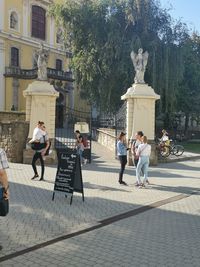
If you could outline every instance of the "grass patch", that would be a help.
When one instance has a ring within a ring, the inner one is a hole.
[[[184,150],[188,152],[197,153],[199,153],[200,155],[200,143],[192,143],[188,142],[184,142],[180,144],[184,146]]]

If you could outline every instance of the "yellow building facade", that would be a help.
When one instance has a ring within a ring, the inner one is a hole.
[[[31,82],[37,79],[37,51],[41,43],[49,50],[48,69],[48,81],[54,84],[55,88],[60,94],[57,104],[57,115],[61,121],[66,108],[77,108],[85,107],[86,103],[80,99],[79,94],[73,87],[73,81],[72,73],[69,69],[69,64],[71,56],[70,52],[65,50],[62,41],[62,29],[57,27],[53,18],[48,15],[48,6],[54,2],[62,2],[62,0],[0,0],[0,8],[1,12],[0,21],[0,103],[0,110],[7,111],[14,110],[25,111],[25,99],[23,96],[23,92]]]

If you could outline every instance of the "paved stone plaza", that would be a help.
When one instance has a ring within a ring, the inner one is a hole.
[[[200,180],[199,176],[200,166],[200,160],[196,159],[189,161],[169,163],[150,168],[150,177],[151,185],[144,189],[138,189],[134,187],[135,179],[135,172],[134,167],[127,167],[124,178],[128,186],[118,185],[118,174],[119,164],[106,149],[93,142],[93,163],[83,166],[83,175],[85,199],[83,204],[81,194],[75,193],[72,206],[69,205],[69,200],[63,194],[56,192],[54,201],[51,201],[56,171],[56,167],[46,167],[45,174],[46,181],[42,182],[29,180],[33,175],[31,165],[11,164],[8,172],[10,180],[10,212],[8,216],[0,219],[0,243],[4,246],[0,254],[0,266],[123,266],[200,266],[200,236]]]

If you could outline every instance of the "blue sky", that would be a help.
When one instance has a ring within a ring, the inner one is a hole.
[[[173,18],[177,19],[181,18],[183,22],[185,22],[191,30],[197,30],[200,34],[200,0],[160,0],[161,6],[164,7],[170,7],[170,5],[173,7],[171,11],[169,12],[172,16]]]

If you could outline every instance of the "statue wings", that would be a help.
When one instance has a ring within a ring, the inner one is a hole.
[[[149,53],[147,51],[142,54],[142,59],[143,69],[145,70],[148,60]],[[132,51],[131,54],[131,58],[135,69],[137,68],[138,56],[139,55],[133,52],[135,51]]]
[[[135,54],[133,50],[130,55],[135,69],[136,69],[137,65],[137,55],[136,52]]]
[[[149,53],[147,51],[143,53],[143,66],[144,70],[145,70],[148,60]]]

